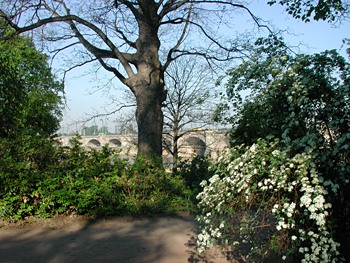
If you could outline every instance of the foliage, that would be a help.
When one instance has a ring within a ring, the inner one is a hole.
[[[0,118],[2,124],[0,128],[0,137],[15,137],[24,132],[49,136],[53,134],[58,128],[61,115],[61,107],[62,103],[60,95],[62,88],[62,84],[56,81],[47,63],[47,57],[36,50],[33,43],[27,37],[15,37],[9,40],[0,42]],[[7,34],[7,30],[3,30],[1,34]]]
[[[250,60],[229,71],[230,80],[227,84],[227,94],[231,101],[225,107],[238,106],[238,112],[228,120],[233,122],[232,138],[234,138],[233,145],[251,145],[259,141],[259,138],[277,138],[281,140],[281,150],[288,151],[291,156],[302,155],[310,155],[316,166],[315,169],[322,184],[327,193],[324,197],[326,203],[333,204],[329,211],[332,215],[333,235],[335,240],[341,244],[340,249],[342,255],[349,261],[350,237],[349,215],[350,207],[350,187],[349,183],[350,161],[349,151],[350,141],[350,83],[349,79],[350,67],[349,62],[333,50],[311,55],[299,55],[293,56],[278,39],[264,40],[260,39],[256,55]],[[243,100],[242,91],[250,91]]]
[[[231,120],[235,119],[232,135],[236,144],[244,143],[250,144],[256,141],[259,137],[264,138],[271,135],[292,142],[295,147],[302,146],[303,149],[328,145],[333,146],[348,131],[349,123],[349,63],[333,50],[313,55],[299,55],[293,58],[287,53],[270,52],[266,54],[264,50],[259,49],[255,58],[251,61],[246,62],[228,72],[230,80],[227,84],[227,92],[232,104],[239,109]],[[243,101],[240,92],[247,90],[252,93]],[[304,136],[310,137],[305,142]]]
[[[184,179],[188,188],[190,189],[191,193],[191,203],[196,203],[196,196],[204,189],[199,185],[203,180],[207,180],[214,175],[212,171],[208,170],[211,164],[211,160],[208,157],[204,156],[205,157],[196,155],[192,160],[188,161],[183,161],[179,163],[178,169],[175,173]]]
[[[10,151],[2,152],[0,164],[0,179],[3,183],[0,188],[0,201],[1,205],[0,216],[15,219],[20,219],[33,215],[44,217],[65,213],[70,214],[85,214],[97,216],[104,216],[120,214],[149,214],[178,212],[187,209],[188,204],[185,183],[179,176],[173,176],[157,166],[152,164],[147,160],[138,159],[132,164],[119,158],[116,152],[105,146],[101,150],[91,149],[87,150],[82,147],[78,137],[71,139],[71,147],[53,146],[51,141],[42,142],[43,147],[37,148],[38,142],[21,147],[14,145],[21,150],[16,156]],[[47,157],[43,163],[45,167],[37,164],[32,160],[38,160],[38,155]],[[2,145],[6,150],[8,145]],[[4,139],[1,143],[8,143]],[[19,160],[18,155],[24,159]]]
[[[23,134],[14,139],[0,138],[0,147],[2,150],[0,153],[0,208],[0,216],[13,216],[16,218],[21,218],[35,210],[39,200],[39,197],[35,191],[36,185],[42,181],[44,172],[57,164],[54,157],[56,150],[51,139],[39,135],[27,134]]]
[[[251,61],[248,61],[227,72],[230,79],[227,84],[227,96],[230,101],[225,107],[229,108],[234,107],[238,109],[227,120],[233,124],[232,138],[234,138],[234,144],[246,143],[251,144],[258,138],[264,138],[270,135],[277,137],[291,140],[302,137],[308,132],[318,133],[318,130],[329,126],[336,115],[343,124],[346,131],[349,90],[348,85],[349,63],[333,50],[313,55],[299,55],[294,57],[281,47],[274,47],[275,43],[258,42],[260,46]],[[243,101],[242,94],[245,90],[249,92]],[[340,123],[334,124],[332,128],[341,127]]]
[[[324,0],[316,1],[281,0],[277,1],[273,0],[268,2],[269,5],[272,5],[278,2],[278,3],[287,7],[286,11],[295,18],[306,22],[310,22],[310,18],[316,20],[327,20],[332,22],[341,17],[347,14],[348,4],[346,1],[336,0]]]
[[[15,37],[5,41],[0,42],[0,117],[1,121],[0,134],[0,178],[1,182],[0,189],[1,208],[0,215],[11,214],[21,217],[31,212],[37,205],[39,196],[33,190],[43,177],[42,172],[57,164],[54,157],[56,151],[54,147],[52,138],[59,125],[62,101],[60,95],[62,84],[56,81],[47,62],[47,57],[36,50],[33,43],[27,37]],[[11,31],[1,25],[0,30],[1,36],[8,35]]]
[[[332,204],[327,202],[328,198],[324,178],[317,173],[317,168],[312,156],[305,153],[293,155],[287,150],[281,150],[278,141],[269,143],[259,139],[258,142],[250,147],[238,146],[222,154],[217,164],[212,167],[215,175],[208,180],[201,183],[204,189],[198,196],[201,214],[198,218],[202,225],[202,230],[198,237],[200,249],[217,244],[234,248],[244,244],[248,245],[249,256],[256,260],[268,262],[276,254],[283,259],[291,258],[297,261],[308,262],[339,262],[339,244],[333,240],[331,219],[333,215],[331,210]]]

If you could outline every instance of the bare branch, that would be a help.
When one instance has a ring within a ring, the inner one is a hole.
[[[93,54],[99,59],[103,57],[99,55],[99,50],[83,37],[83,36],[72,21],[73,20],[81,24],[86,26],[95,32],[107,45],[112,51],[114,55],[112,56],[118,59],[121,63],[129,76],[134,75],[133,71],[129,64],[124,55],[130,56],[130,54],[122,54],[109,38],[108,38],[106,34],[101,31],[98,27],[91,23],[79,17],[73,15],[73,19],[67,20],[66,21],[70,26],[75,35],[84,46],[88,50]],[[59,17],[59,14],[57,12],[46,5],[47,10],[57,17]],[[122,81],[125,82],[125,77],[119,72],[115,75]],[[70,11],[66,6],[64,2],[60,1],[64,7],[68,15],[71,16]]]
[[[246,54],[241,50],[235,46],[228,47],[219,42],[216,37],[211,36],[208,32],[206,28],[202,25],[195,21],[190,19],[190,13],[194,4],[212,4],[227,5],[236,8],[242,9],[247,12],[254,22],[259,28],[263,28],[267,29],[270,34],[274,34],[267,24],[262,24],[260,19],[252,13],[248,7],[242,4],[236,4],[229,1],[181,1],[178,2],[181,6],[185,4],[190,4],[191,6],[187,18],[178,17],[161,22],[162,25],[169,24],[185,24],[183,31],[176,44],[173,48],[169,50],[166,61],[164,65],[164,69],[166,69],[172,61],[182,56],[187,55],[192,55],[201,56],[205,58],[208,62],[212,60],[219,61],[221,62],[243,57],[246,57]],[[189,50],[180,50],[179,48],[184,38],[186,32],[189,25],[197,27],[210,42],[214,44],[222,51],[226,51],[227,53],[225,57],[219,57],[218,54],[211,55],[207,52],[196,50],[195,49]],[[164,9],[165,9],[167,4],[171,6],[176,1],[170,1],[165,4]],[[177,52],[182,54],[173,57],[173,54]],[[231,53],[239,54],[242,56],[231,55]],[[167,8],[170,10],[170,7]]]
[[[70,44],[66,46],[65,46],[62,48],[60,48],[50,51],[50,53],[54,54],[51,59],[51,60],[55,60],[53,59],[61,52],[69,48],[74,46],[81,43],[79,42],[75,42]]]
[[[76,68],[83,66],[92,62],[97,61],[97,59],[95,58],[93,59],[87,60],[81,63],[75,65],[65,70],[63,74],[63,80],[65,80],[66,74],[70,71]]]
[[[116,68],[108,66],[104,61],[102,58],[98,58],[98,60],[104,69],[105,69],[110,72],[114,73],[115,76],[119,78],[121,82],[125,84],[125,80],[126,80],[125,78]]]
[[[117,33],[122,37],[120,38],[126,42],[124,43],[126,43],[131,47],[135,49],[136,49],[136,43],[132,41],[129,40],[126,36],[122,30],[118,29],[118,25],[117,27],[116,23],[114,23],[114,28]]]
[[[120,111],[124,108],[134,107],[137,105],[133,104],[129,104],[127,105],[123,105],[112,111],[107,113],[103,113],[95,115],[94,115],[83,121],[84,122],[88,122],[94,119],[95,118],[104,117],[109,116],[116,113]]]
[[[176,50],[173,52],[180,53],[172,59],[175,60],[183,56],[185,56],[189,55],[203,57],[205,60],[210,61],[215,61],[222,62],[229,61],[235,59],[241,59],[245,57],[248,58],[248,55],[244,54],[245,53],[241,54],[243,56],[232,56],[226,55],[226,57],[219,58],[216,53],[216,55],[209,55],[206,53],[194,50],[193,51],[183,50]]]
[[[133,71],[128,62],[128,60],[133,61],[133,55],[131,54],[121,53],[118,49],[106,35],[98,28],[93,24],[77,16],[69,14],[68,15],[60,16],[56,13],[53,14],[57,16],[41,19],[34,23],[30,25],[22,27],[19,27],[12,22],[1,9],[0,11],[0,16],[4,18],[7,22],[12,27],[16,30],[14,33],[16,35],[33,30],[47,24],[58,22],[65,22],[69,24],[79,40],[89,52],[91,52],[97,58],[117,58],[122,64],[129,76],[134,74]],[[82,34],[77,29],[72,21],[75,21],[91,29],[110,47],[112,51],[105,50],[97,48],[84,38]],[[7,39],[11,38],[11,36],[6,36],[1,39]],[[55,11],[51,9],[52,13]],[[125,77],[122,78],[125,79]]]
[[[172,60],[172,56],[173,52],[177,50],[183,41],[185,37],[188,27],[190,23],[190,19],[193,5],[192,7],[192,4],[189,9],[187,17],[184,28],[183,27],[182,33],[175,46],[169,50],[167,57],[167,60],[164,66],[163,67],[164,72],[170,64]]]
[[[170,0],[166,2],[162,10],[159,15],[160,19],[162,19],[168,14],[178,9],[184,5],[185,4],[191,2],[187,0],[182,1]]]

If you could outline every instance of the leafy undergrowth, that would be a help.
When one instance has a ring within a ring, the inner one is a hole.
[[[147,160],[139,158],[132,164],[118,157],[118,152],[104,146],[100,151],[92,149],[87,151],[82,149],[78,136],[71,141],[71,147],[67,148],[49,146],[49,142],[42,142],[45,147],[41,148],[39,153],[36,147],[30,147],[29,142],[17,142],[12,144],[4,140],[0,142],[2,147],[8,150],[1,153],[0,164],[0,179],[2,183],[0,187],[0,217],[12,220],[23,219],[30,216],[44,217],[51,217],[58,214],[79,215],[86,215],[98,217],[117,215],[136,215],[169,214],[187,210],[189,206],[188,198],[190,194],[185,182],[181,177],[167,172],[161,167]],[[42,161],[39,157],[45,155]],[[38,141],[32,144],[37,145]]]

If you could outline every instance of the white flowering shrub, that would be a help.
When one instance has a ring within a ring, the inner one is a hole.
[[[215,245],[232,248],[244,248],[248,257],[259,257],[259,261],[267,261],[269,257],[279,257],[284,260],[290,258],[304,262],[341,262],[338,250],[340,245],[332,237],[331,204],[327,200],[328,193],[324,186],[325,182],[317,172],[315,164],[309,154],[298,154],[294,156],[289,156],[289,152],[279,150],[277,146],[278,142],[269,143],[259,139],[258,142],[250,147],[239,146],[222,153],[217,162],[212,168],[216,174],[208,180],[201,183],[203,190],[197,197],[199,201],[200,214],[197,218],[202,228],[198,236],[199,252]]]

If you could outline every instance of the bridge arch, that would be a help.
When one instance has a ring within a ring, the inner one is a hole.
[[[206,143],[198,137],[190,136],[185,141],[185,145],[189,147],[193,150],[196,155],[200,156],[204,156],[206,149]]]
[[[120,140],[118,139],[110,139],[109,142],[109,146],[112,147],[121,147],[122,144]]]
[[[92,139],[88,141],[87,145],[89,146],[96,147],[100,147],[101,145],[101,143],[96,139]]]

